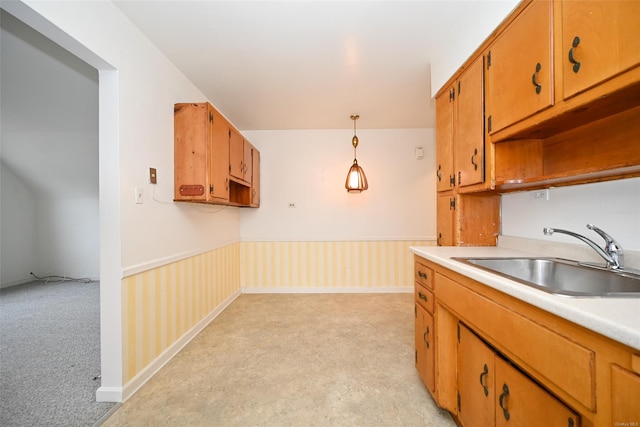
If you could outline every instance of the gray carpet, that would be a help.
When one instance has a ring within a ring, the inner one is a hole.
[[[95,393],[100,384],[100,365],[99,282],[88,283],[67,281],[55,283],[35,282],[0,290],[0,423],[3,427],[14,426],[93,426],[114,404],[95,401]]]

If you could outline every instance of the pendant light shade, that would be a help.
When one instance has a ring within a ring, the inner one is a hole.
[[[354,148],[354,159],[353,164],[349,169],[345,184],[346,189],[350,193],[359,193],[368,189],[368,184],[366,176],[362,167],[358,164],[356,156],[356,150],[359,142],[356,133],[356,120],[359,119],[359,115],[350,115],[354,123],[354,135],[352,139],[352,144]]]

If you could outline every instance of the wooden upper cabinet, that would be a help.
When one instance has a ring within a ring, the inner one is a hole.
[[[454,217],[455,197],[451,195],[437,195],[437,246],[450,246],[454,245]]]
[[[449,190],[453,187],[455,182],[453,156],[453,139],[454,135],[453,126],[453,111],[455,90],[452,85],[448,90],[439,95],[436,99],[436,157],[437,165],[436,169],[437,179],[437,191],[445,191]]]
[[[640,64],[640,1],[634,0],[613,1],[615,0],[599,1],[581,0],[583,1],[562,1],[562,30],[561,35],[563,84],[564,98],[568,98],[622,72]]]
[[[258,207],[260,203],[259,174],[259,152],[210,103],[179,103],[174,106],[174,201],[205,203]],[[255,165],[252,159],[257,159]]]
[[[490,46],[487,61],[487,108],[489,133],[494,133],[504,128],[551,106],[553,101],[552,22],[552,2],[545,0],[534,0]]]
[[[254,147],[250,145],[251,151],[251,162],[252,168],[251,184],[252,182],[251,191],[251,199],[250,203],[251,207],[259,207],[260,203],[260,152]]]
[[[245,169],[244,156],[244,140],[241,134],[232,128],[229,130],[230,140],[229,171],[229,174],[233,177],[244,180]]]
[[[479,56],[462,75],[457,83],[456,112],[454,116],[455,123],[454,146],[454,156],[455,170],[457,174],[457,186],[463,187],[481,183],[485,181],[485,167],[484,110],[484,96],[483,57]]]
[[[225,201],[229,200],[228,167],[229,141],[228,136],[228,123],[209,103],[182,103],[174,105],[174,199],[178,201],[208,202],[219,201]]]

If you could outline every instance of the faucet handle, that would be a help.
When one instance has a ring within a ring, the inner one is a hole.
[[[618,250],[622,249],[619,243],[611,236],[607,233],[601,229],[597,227],[592,224],[587,224],[586,227],[591,230],[592,230],[598,234],[605,240],[606,244],[607,247],[611,247],[613,244]]]
[[[623,267],[624,263],[624,254],[622,246],[610,235],[599,228],[591,224],[587,224],[587,228],[594,231],[602,237],[605,241],[605,249],[607,253],[611,256],[614,261],[612,267],[617,269]]]

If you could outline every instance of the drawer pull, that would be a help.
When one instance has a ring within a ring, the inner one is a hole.
[[[478,149],[476,148],[474,149],[474,153],[471,157],[471,162],[474,167],[474,170],[477,170],[478,168],[478,162],[477,164],[475,158],[478,154]]]
[[[441,172],[442,167],[440,163],[438,166],[437,173],[438,182],[441,182],[442,178],[442,170]]]
[[[484,364],[484,369],[482,373],[480,375],[480,383],[483,389],[485,397],[486,396],[488,396],[489,392],[488,386],[485,383],[489,372],[487,364]]]
[[[419,298],[425,301],[426,302],[428,302],[428,296],[419,291],[418,294]]]
[[[539,63],[538,62],[535,69],[535,73],[532,76],[532,82],[535,87],[536,94],[540,94],[541,90],[541,84],[538,83],[537,78],[538,74],[541,69],[541,64]]]
[[[423,271],[418,271],[418,276],[421,278],[426,279],[428,278],[427,274],[422,272]]]
[[[508,421],[510,419],[510,415],[508,409],[506,405],[508,403],[509,389],[507,385],[508,384],[503,384],[503,393],[500,394],[499,401],[499,405],[502,410],[503,410],[503,414],[504,418]]]
[[[426,347],[428,350],[430,346],[429,339],[429,333],[430,331],[428,326],[427,326],[424,334],[423,335],[423,339],[426,345]]]
[[[574,55],[574,51],[578,46],[580,42],[580,39],[577,35],[573,40],[572,44],[572,48],[571,48],[568,53],[568,57],[569,61],[573,64],[572,70],[573,68],[574,73],[578,73],[581,65],[581,63],[575,59]]]

